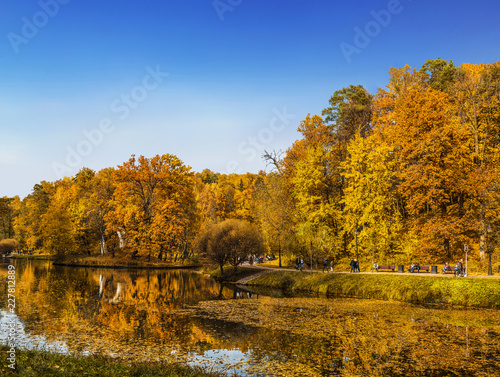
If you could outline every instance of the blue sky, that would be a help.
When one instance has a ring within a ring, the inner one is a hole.
[[[266,167],[261,158],[264,150],[285,150],[301,135],[295,130],[307,113],[320,114],[333,92],[351,84],[363,84],[372,94],[387,84],[389,68],[407,65],[418,68],[428,59],[440,57],[455,63],[491,63],[500,59],[500,3],[496,0],[459,1],[401,0],[366,1],[286,0],[204,0],[178,1],[156,0],[131,1],[59,0],[4,0],[0,8],[0,196],[28,195],[35,184],[43,180],[54,181],[65,175],[72,176],[84,165],[96,170],[121,164],[133,154],[149,156],[167,153],[175,154],[196,171],[206,168],[220,172],[257,172]]]

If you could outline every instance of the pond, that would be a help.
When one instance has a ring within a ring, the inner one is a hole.
[[[17,339],[20,346],[74,354],[102,354],[118,358],[138,360],[162,360],[197,365],[236,376],[373,376],[380,375],[413,376],[500,376],[500,311],[432,306],[428,307],[385,301],[311,297],[288,297],[280,291],[265,292],[220,284],[208,277],[194,271],[176,270],[121,270],[60,267],[45,261],[13,260],[16,270],[16,307]],[[7,308],[7,263],[0,265],[0,320],[4,325]],[[5,332],[1,332],[0,343],[5,343]]]

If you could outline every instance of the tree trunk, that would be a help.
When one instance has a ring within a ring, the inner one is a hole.
[[[280,237],[278,240],[278,246],[279,262],[279,267],[282,267],[281,258],[281,248]]]
[[[445,254],[448,259],[451,259],[450,249],[450,245],[449,241],[451,241],[447,238],[445,238],[444,241],[444,248]]]
[[[480,232],[479,237],[479,255],[481,260],[483,260],[486,256],[486,249],[487,225],[485,219],[485,212],[484,205],[485,204],[481,203],[480,211],[480,219],[479,223],[480,227],[479,232]]]
[[[107,248],[104,234],[102,234],[101,237],[101,254],[103,255],[108,253],[108,252]]]
[[[483,260],[485,258],[486,254],[486,230],[481,227],[479,239],[479,255],[481,260]]]

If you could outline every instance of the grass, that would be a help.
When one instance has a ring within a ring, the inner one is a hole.
[[[149,259],[147,255],[138,255],[133,260],[129,254],[115,254],[114,258],[111,254],[106,254],[104,255],[93,255],[89,256],[85,255],[80,255],[66,256],[58,258],[56,263],[60,265],[81,266],[119,268],[178,268],[199,267],[200,265],[197,261],[193,260],[179,261],[175,262],[171,260],[162,261],[153,256]]]
[[[41,351],[32,351],[16,349],[15,358],[15,371],[7,367],[10,362],[6,362],[8,346],[0,346],[0,351],[2,355],[2,359],[0,373],[1,376],[7,376],[40,377],[44,376],[65,377],[88,377],[92,376],[109,377],[135,376],[152,377],[215,377],[220,375],[207,372],[199,368],[191,368],[183,366],[160,363],[148,363],[120,361],[109,358],[97,356],[73,356]]]
[[[14,254],[12,257],[12,258],[17,259],[25,259],[44,260],[54,260],[55,258],[55,256],[54,255],[46,254],[38,254],[30,255]]]
[[[292,292],[305,292],[325,294],[329,296],[368,298],[416,303],[441,303],[455,305],[486,308],[500,309],[500,282],[496,279],[481,279],[447,278],[438,276],[426,277],[405,275],[376,274],[372,275],[356,274],[306,274],[294,272],[274,271],[252,280],[250,284],[282,289]]]

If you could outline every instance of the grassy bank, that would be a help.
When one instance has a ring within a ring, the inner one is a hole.
[[[14,259],[21,259],[40,260],[55,260],[55,256],[53,255],[45,254],[25,255],[19,254],[15,254],[11,257]]]
[[[219,375],[205,372],[198,368],[194,368],[156,363],[125,362],[103,357],[89,356],[81,357],[64,355],[55,353],[36,351],[16,350],[15,359],[15,370],[10,369],[7,365],[11,362],[6,362],[8,346],[0,346],[1,353],[2,357],[0,371],[0,375],[5,376],[13,375],[27,377],[36,376],[75,377],[99,376],[106,377],[138,376],[163,377],[215,377]]]
[[[54,264],[59,265],[81,267],[123,268],[147,268],[151,269],[162,268],[197,268],[201,264],[194,260],[178,261],[175,262],[170,260],[162,261],[152,256],[148,261],[148,257],[141,255],[133,259],[127,254],[120,254],[113,257],[110,253],[105,255],[96,255],[88,256],[82,255],[66,256],[57,258]]]
[[[309,292],[326,294],[330,296],[337,296],[391,300],[415,303],[439,303],[475,307],[500,309],[500,281],[496,279],[488,279],[446,278],[438,276],[425,277],[419,276],[409,276],[382,274],[367,275],[363,274],[310,274],[281,271],[275,271],[252,280],[249,284],[282,289],[292,292]]]

